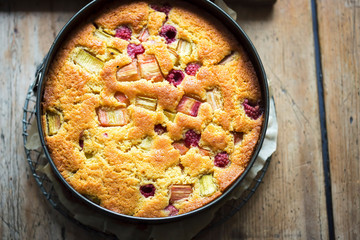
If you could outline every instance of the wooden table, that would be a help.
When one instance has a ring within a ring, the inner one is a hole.
[[[251,200],[229,221],[195,238],[199,239],[335,239],[360,239],[360,148],[359,144],[360,126],[360,0],[278,0],[274,7],[246,7],[236,2],[229,5],[238,13],[238,22],[250,36],[262,59],[275,97],[279,127],[278,147],[263,182]],[[8,1],[0,0],[0,82],[1,86],[0,105],[1,125],[0,132],[0,239],[102,239],[102,237],[73,224],[51,207],[39,190],[26,163],[22,141],[22,110],[28,85],[32,82],[36,66],[41,62],[58,32],[64,24],[87,1],[48,1],[42,0],[20,1]]]

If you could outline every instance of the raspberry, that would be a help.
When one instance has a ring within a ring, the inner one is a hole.
[[[171,70],[167,77],[166,76],[166,80],[175,86],[175,87],[181,83],[185,76],[183,72],[180,70]]]
[[[156,126],[155,124],[154,131],[159,135],[160,135],[166,132],[167,130],[165,126],[164,128],[161,124],[157,124]]]
[[[105,136],[103,137],[108,137],[108,134],[106,133],[102,134]]]
[[[116,37],[126,40],[130,40],[132,34],[132,30],[128,27],[126,26],[122,26],[116,29],[115,37]]]
[[[169,211],[169,216],[174,216],[178,214],[179,210],[172,205],[171,204],[169,205],[165,208],[165,211]]]
[[[175,39],[177,32],[176,28],[170,25],[164,25],[161,29],[159,35],[165,38],[167,44],[171,43],[175,41]]]
[[[190,75],[195,76],[198,70],[201,66],[199,63],[190,63],[190,65],[189,63],[185,69],[186,74]]]
[[[218,153],[215,157],[214,164],[215,166],[223,168],[227,166],[228,165],[230,161],[229,162],[229,157],[227,153],[225,152],[220,152],[222,153]]]
[[[185,146],[189,148],[192,147],[197,147],[199,146],[198,143],[200,141],[201,135],[196,133],[194,130],[188,130],[185,135],[185,139],[184,140]]]
[[[131,58],[135,58],[136,56],[136,55],[144,53],[145,51],[144,47],[140,44],[138,45],[131,43],[129,44],[128,44],[127,48],[127,52]]]
[[[169,13],[172,8],[169,4],[165,4],[161,6],[159,5],[151,5],[151,8],[157,11],[162,12],[166,14],[168,16]]]
[[[247,99],[245,99],[243,103],[244,109],[247,116],[255,120],[262,114],[262,110],[259,105],[259,101],[257,104],[253,104]]]
[[[148,185],[144,185],[140,187],[140,191],[143,196],[147,198],[147,197],[154,196],[155,192],[155,186],[152,184],[146,184]]]

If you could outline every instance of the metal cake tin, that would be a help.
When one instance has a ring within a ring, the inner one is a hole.
[[[44,152],[55,174],[66,188],[78,199],[85,204],[109,217],[112,217],[126,222],[135,223],[158,224],[179,221],[189,217],[193,217],[202,213],[208,211],[225,203],[229,198],[231,192],[236,191],[242,181],[250,170],[255,161],[264,140],[268,122],[269,114],[269,92],[266,74],[259,56],[254,46],[249,38],[239,25],[225,12],[219,7],[210,1],[206,0],[184,0],[210,14],[224,25],[236,38],[246,51],[254,67],[261,87],[262,97],[262,105],[264,112],[264,119],[260,136],[250,162],[240,177],[220,196],[211,202],[201,207],[190,212],[179,215],[160,218],[145,218],[126,215],[111,211],[91,201],[76,191],[63,177],[56,167],[50,155],[45,141],[41,118],[42,110],[42,105],[41,103],[44,90],[46,75],[53,60],[58,50],[69,35],[79,24],[87,20],[100,9],[114,1],[108,0],[94,0],[77,12],[64,26],[55,39],[44,61],[38,77],[34,85],[34,91],[36,91],[36,115],[39,134]],[[171,4],[171,0],[166,1]],[[124,1],[125,4],[130,1]]]

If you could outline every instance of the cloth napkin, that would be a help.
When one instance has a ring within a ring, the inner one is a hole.
[[[127,240],[141,240],[145,239],[164,240],[172,239],[175,240],[182,240],[191,239],[208,225],[216,216],[216,214],[221,205],[217,204],[217,206],[177,222],[151,225],[128,223],[119,220],[102,214],[78,201],[68,191],[54,174],[48,163],[44,165],[38,164],[37,171],[45,173],[52,182],[60,204],[68,211],[69,215],[83,224],[102,232],[115,235],[118,239]],[[278,128],[274,101],[271,97],[270,104],[270,113],[266,135],[261,149],[256,160],[248,173],[239,186],[232,193],[228,198],[229,200],[234,199],[239,199],[245,191],[249,189],[255,178],[264,167],[265,163],[276,150]],[[41,148],[40,138],[39,137],[35,120],[33,118],[33,122],[29,131],[28,140],[25,146],[28,150],[33,150]],[[232,18],[236,20],[236,13],[231,9],[221,0],[215,0],[216,4],[229,14]],[[46,160],[41,162],[47,162]]]

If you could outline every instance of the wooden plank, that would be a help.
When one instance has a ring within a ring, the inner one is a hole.
[[[256,239],[263,238],[306,239],[311,238],[318,239],[327,238],[327,225],[324,196],[320,132],[318,114],[310,6],[308,1],[294,1],[278,0],[273,9],[244,8],[236,3],[231,5],[238,13],[239,21],[254,42],[262,58],[268,75],[271,80],[277,105],[279,121],[279,146],[262,185],[254,196],[237,215],[225,224],[206,233],[196,239]],[[22,109],[27,89],[32,80],[36,65],[42,61],[57,33],[70,16],[78,9],[78,2],[66,1],[59,7],[59,1],[42,1],[36,1],[40,6],[40,12],[23,12],[36,10],[19,4],[23,1],[13,1],[5,7],[11,12],[0,11],[0,31],[7,34],[0,35],[0,53],[2,64],[0,64],[1,79],[0,112],[3,119],[0,123],[0,191],[5,194],[0,194],[0,239],[104,239],[85,230],[63,217],[52,208],[41,194],[25,162],[22,143],[21,128]]]
[[[34,79],[36,66],[41,63],[43,58],[49,49],[57,33],[67,20],[71,17],[72,13],[61,12],[51,13],[51,4],[43,0],[42,7],[47,8],[49,12],[24,12],[20,6],[7,5],[7,11],[0,11],[0,47],[0,55],[1,59],[0,70],[0,83],[1,87],[0,102],[0,112],[1,116],[0,127],[0,215],[0,239],[69,239],[75,239],[75,235],[80,239],[90,239],[94,233],[85,230],[69,221],[52,208],[49,203],[41,193],[39,188],[32,176],[24,155],[22,132],[22,110],[28,87]],[[3,9],[5,3],[1,2],[1,8]],[[11,4],[21,4],[17,1]]]
[[[255,194],[245,206],[230,220],[226,224],[203,235],[200,239],[328,239],[328,229],[325,199],[320,130],[319,123],[315,65],[311,10],[310,1],[295,1],[279,0],[272,8],[246,8],[236,4],[229,5],[238,12],[238,22],[250,36],[262,59],[273,90],[276,104],[279,127],[278,148],[271,162],[263,183]]]
[[[330,165],[335,234],[336,239],[360,239],[360,233],[360,148],[359,144],[360,130],[360,0],[346,0],[342,1],[332,0],[318,0],[319,30],[321,53],[321,57],[323,68],[323,75],[325,99]]]

